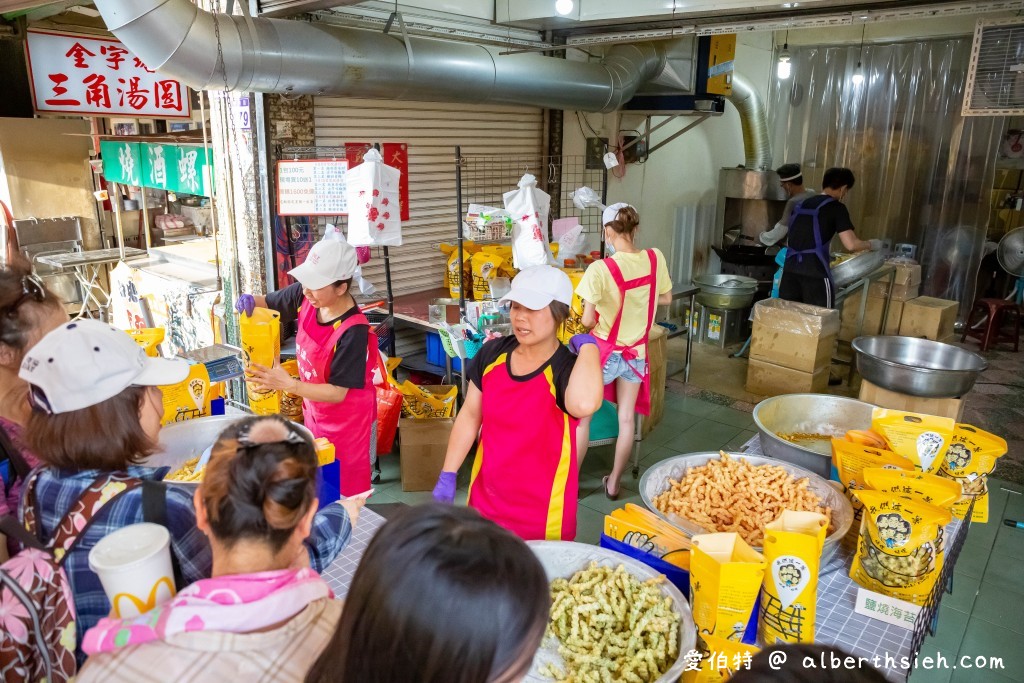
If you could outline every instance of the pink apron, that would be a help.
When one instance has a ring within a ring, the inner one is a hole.
[[[641,346],[644,350],[644,359],[648,357],[647,349],[648,333],[654,321],[658,295],[656,286],[657,276],[657,256],[653,250],[646,251],[651,264],[650,274],[626,282],[617,263],[611,258],[603,259],[618,289],[620,297],[620,306],[610,330],[607,340],[597,337],[602,368],[614,352],[619,352],[625,360],[635,360],[638,356],[636,349]],[[627,345],[618,343],[618,334],[625,305],[627,290],[649,285],[648,318],[645,333],[635,343]],[[641,386],[636,405],[636,412],[642,415],[650,415],[650,369],[641,376]],[[605,400],[617,403],[616,381],[605,386]]]
[[[366,373],[364,387],[360,389],[349,388],[344,400],[339,403],[328,403],[303,400],[304,424],[315,436],[327,438],[335,447],[340,473],[340,492],[344,497],[367,491],[371,486],[371,454],[373,430],[377,412],[375,388],[372,381],[372,372],[376,365],[371,354],[377,354],[377,337],[371,329],[368,336]],[[333,326],[318,324],[315,307],[304,303],[299,310],[296,341],[298,366],[302,381],[317,384],[327,384],[336,343],[347,330],[357,325],[370,325],[363,313],[358,313]]]

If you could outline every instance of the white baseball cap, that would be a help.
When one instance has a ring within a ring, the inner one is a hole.
[[[325,238],[313,245],[303,263],[289,271],[290,275],[300,282],[303,287],[314,290],[325,287],[337,281],[352,278],[358,265],[356,251],[347,241]]]
[[[629,207],[632,208],[628,203],[620,202],[611,205],[605,208],[602,215],[602,226],[605,226],[615,220],[618,214],[619,210]]]
[[[562,270],[548,265],[541,265],[523,269],[512,281],[510,290],[498,303],[511,302],[516,302],[532,310],[539,310],[545,308],[554,300],[571,306],[573,291],[572,281]]]
[[[26,353],[18,375],[31,385],[30,399],[34,407],[52,414],[80,410],[112,398],[130,386],[159,386],[176,384],[185,380],[189,373],[189,363],[183,359],[169,359],[148,357],[143,349],[126,333],[97,320],[84,319],[68,323],[51,331]]]

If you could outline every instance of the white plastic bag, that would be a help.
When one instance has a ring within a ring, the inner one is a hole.
[[[354,246],[376,245],[383,246],[397,246],[402,244],[399,182],[402,173],[398,170],[383,164],[381,155],[376,149],[365,152],[363,163],[349,170],[346,175],[346,192],[348,211],[348,240]]]
[[[604,210],[605,206],[601,201],[600,195],[591,188],[583,186],[570,194],[574,204],[578,209],[582,210],[594,207]]]
[[[577,225],[570,229],[557,240],[559,247],[558,251],[560,258],[565,259],[573,258],[577,255],[583,253],[586,240],[586,236],[582,225]]]
[[[525,174],[519,182],[518,189],[503,194],[504,205],[512,217],[513,223],[513,259],[514,267],[519,270],[538,265],[553,265],[554,261],[547,240],[547,224],[550,202],[550,196],[536,187],[536,178],[530,174]]]

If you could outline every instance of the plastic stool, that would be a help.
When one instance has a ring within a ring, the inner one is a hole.
[[[1021,315],[1020,307],[1014,302],[1002,299],[985,298],[976,301],[968,316],[961,339],[961,343],[970,337],[981,341],[980,351],[987,351],[991,345],[997,344],[1002,342],[1013,343],[1013,352],[1019,352],[1020,319]],[[1002,332],[1003,325],[1011,314],[1013,318],[1014,330],[1012,334]],[[972,322],[975,318],[978,313],[976,325],[984,323],[984,327],[976,330],[972,328]]]

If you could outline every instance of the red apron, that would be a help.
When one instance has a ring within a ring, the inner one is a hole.
[[[633,360],[639,357],[635,349],[641,346],[644,350],[644,358],[648,359],[648,334],[654,321],[658,295],[656,284],[657,278],[657,256],[652,249],[645,250],[651,263],[651,270],[649,274],[629,281],[625,280],[619,267],[613,258],[603,259],[618,289],[620,298],[620,306],[610,330],[608,340],[602,339],[595,334],[600,352],[600,361],[602,368],[614,352],[620,352],[624,360]],[[643,286],[649,286],[648,318],[645,333],[635,343],[628,345],[618,343],[618,334],[624,309],[626,305],[626,291]],[[633,370],[641,379],[641,386],[635,409],[637,413],[645,416],[650,414],[650,374],[649,369],[641,376]],[[605,386],[604,399],[617,404],[616,381]]]
[[[371,450],[377,411],[375,388],[372,379],[372,372],[376,365],[372,360],[377,353],[377,337],[371,329],[368,336],[366,373],[364,387],[360,389],[349,388],[344,400],[339,403],[328,403],[303,400],[304,423],[314,436],[327,438],[335,447],[340,473],[340,492],[344,497],[367,491],[371,486]],[[299,310],[296,343],[298,368],[302,381],[314,384],[327,384],[336,345],[343,334],[355,325],[370,325],[363,313],[358,313],[335,325],[322,325],[317,322],[315,307],[304,303]]]
[[[480,440],[473,466],[467,503],[483,515],[526,540],[574,540],[576,533],[576,517],[579,477],[576,458],[576,433],[577,419],[559,409],[555,401],[555,386],[551,368],[548,364],[527,380],[513,378],[508,369],[509,354],[501,354],[484,372],[482,379],[482,426]]]

